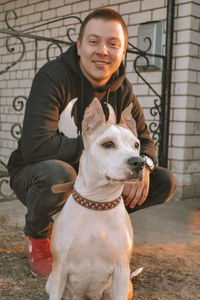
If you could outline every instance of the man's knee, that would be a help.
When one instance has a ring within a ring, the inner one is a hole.
[[[156,198],[160,199],[161,204],[162,203],[166,202],[172,198],[175,192],[176,188],[176,180],[174,176],[171,171],[165,168],[160,167],[156,167],[150,176],[150,187],[149,196],[152,198],[156,197]]]
[[[39,164],[38,173],[36,170],[36,175],[35,179],[38,185],[39,182],[43,187],[45,186],[49,189],[52,185],[57,184],[64,183],[72,181],[75,181],[77,175],[76,172],[72,166],[62,161],[56,160],[48,160],[43,162]]]
[[[46,160],[48,161],[39,162],[32,165],[28,165],[16,174],[13,179],[13,188],[19,200],[28,207],[28,202],[33,203],[40,202],[39,199],[51,199],[57,201],[64,196],[62,195],[53,195],[51,191],[52,185],[67,182],[74,181],[76,177],[76,172],[73,167],[66,163],[62,161],[56,160]],[[47,202],[51,202],[50,200]]]
[[[70,182],[75,180],[76,176],[76,172],[73,167],[66,163],[61,161],[54,160],[50,160],[42,163],[38,166],[38,172],[35,172],[33,183],[29,190],[27,194],[27,202],[33,202],[31,201],[37,202],[37,206],[40,207],[42,212],[46,212],[50,213],[52,211],[53,213],[61,209],[69,195],[70,191],[59,193],[54,194],[51,189],[53,185],[65,183]]]

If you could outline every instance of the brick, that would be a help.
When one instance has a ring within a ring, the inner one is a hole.
[[[5,6],[4,4],[4,9],[5,11],[15,9],[16,7],[16,1],[6,1]],[[2,3],[1,4],[2,6]]]
[[[49,6],[49,1],[43,1],[43,2],[36,4],[35,5],[35,11],[39,12],[48,10]]]
[[[188,84],[187,82],[185,83],[176,83],[175,86],[175,94],[178,95],[184,95],[188,93]]]
[[[121,1],[117,0],[109,0],[109,5],[114,5],[120,3],[118,2],[123,3],[128,1],[126,0],[119,0]],[[95,0],[97,1],[99,0]]]
[[[137,83],[137,75],[133,73],[127,73],[127,77],[129,81],[133,84]]]
[[[175,46],[174,44],[173,51],[173,55],[174,57],[189,56],[198,56],[198,52],[199,48],[197,45],[189,44],[176,44]]]
[[[188,70],[176,71],[174,70],[172,73],[172,81],[175,82],[186,82],[188,79]]]
[[[141,85],[137,84],[139,85],[135,85],[133,91],[134,89],[134,93],[137,97],[137,95],[146,95],[148,92],[148,86],[145,84],[139,84]]]
[[[6,120],[9,124],[10,121],[11,124],[17,122],[18,122],[18,115],[8,115],[6,116]]]
[[[20,83],[17,85],[21,88],[31,87],[32,82],[31,78],[30,80],[26,79],[27,80],[20,80]]]
[[[197,72],[193,71],[189,71],[188,74],[188,81],[191,82],[197,82]]]
[[[169,150],[169,159],[180,160],[188,160],[193,158],[193,153],[194,149],[192,148],[175,147],[170,147]]]
[[[177,43],[190,43],[197,44],[198,46],[200,38],[200,33],[196,31],[186,30],[182,31],[177,32]]]
[[[185,164],[185,171],[189,173],[200,173],[200,163],[198,163],[195,161],[186,161]]]
[[[189,67],[190,69],[199,71],[200,69],[200,58],[192,58],[190,61]]]
[[[24,70],[28,69],[32,69],[33,67],[33,61],[22,61],[24,62],[20,62],[20,65],[21,69],[25,69]]]
[[[155,9],[151,12],[153,12],[153,16],[152,20],[154,21],[165,20],[166,18],[167,13],[167,9],[165,8],[161,8],[159,9]]]
[[[177,177],[177,182],[179,185],[190,186],[192,182],[192,174],[179,174]]]
[[[199,160],[200,160],[200,148],[196,148],[195,150],[194,148],[194,159]]]
[[[56,16],[56,11],[52,9],[53,10],[49,10],[42,13],[42,19],[45,20],[52,19],[53,20]]]
[[[188,87],[188,93],[189,95],[198,96],[200,95],[200,85],[198,84],[190,83]]]
[[[198,31],[199,30],[200,22],[199,18],[197,17],[192,17],[191,28],[194,30]]]
[[[140,1],[133,1],[128,3],[122,4],[120,4],[119,9],[119,13],[123,15],[124,14],[130,14],[131,11],[131,14],[135,12],[138,12],[140,9]]]
[[[89,1],[82,1],[74,4],[73,5],[72,9],[73,13],[80,12],[84,11],[89,9]]]
[[[200,32],[198,31],[192,31],[191,33],[191,37],[190,42],[195,44],[199,45],[200,36]]]
[[[22,0],[18,1],[14,1],[16,2],[16,8],[25,7],[23,6],[28,6],[28,0]]]
[[[152,1],[147,0],[143,0],[142,3],[142,10],[147,10],[154,9],[159,7],[163,7],[164,5],[164,0],[150,0]]]
[[[179,17],[183,16],[187,16],[191,15],[192,9],[192,3],[185,3],[187,4],[179,5],[178,8],[178,15]]]
[[[170,134],[194,134],[194,123],[190,122],[185,123],[183,122],[171,122],[170,125]]]
[[[131,15],[130,14],[129,20],[129,24],[140,24],[141,22],[143,23],[151,21],[151,12],[149,11],[145,12],[142,12]]]
[[[128,36],[130,37],[135,36],[136,37],[138,33],[138,26],[128,26]]]
[[[186,121],[191,122],[197,119],[196,114],[197,114],[195,109],[191,109],[185,108],[187,109],[174,109],[173,112],[173,120],[176,121]]]
[[[64,0],[57,0],[55,1],[48,1],[50,2],[49,5],[50,8],[56,8],[60,6],[64,6]]]
[[[28,15],[27,18],[27,23],[35,24],[40,21],[41,21],[42,16],[41,15],[40,13],[33,13],[35,14]]]
[[[179,57],[181,58],[176,58],[176,69],[188,69],[189,67],[190,62],[190,58],[188,57]]]
[[[196,112],[197,118],[196,117],[196,122],[194,124],[194,132],[196,135],[200,135],[200,124],[198,116],[199,112]]]
[[[28,0],[28,3],[29,5],[34,4],[39,2],[41,0]]]
[[[190,2],[191,0],[176,0],[176,4],[181,4]],[[192,0],[193,3],[194,2],[199,3],[199,0]]]
[[[189,30],[183,30],[185,31],[181,31],[177,32],[177,43],[189,43],[191,40],[191,31]]]
[[[154,105],[154,103],[155,97],[147,96],[142,96],[140,99],[140,104],[143,108],[147,108],[149,109],[153,107]]]
[[[194,135],[190,136],[191,135],[187,136],[186,135],[185,142],[185,146],[188,147],[195,147],[193,148],[197,147],[200,147],[200,139],[198,138],[196,138],[198,137]]]
[[[8,80],[7,86],[8,84],[8,88],[13,88],[18,87],[18,82],[15,80],[10,80],[9,82]]]
[[[96,9],[96,8],[108,6],[108,0],[100,0],[96,1],[92,0],[94,1],[90,1],[90,8],[92,9]]]
[[[35,6],[33,5],[29,5],[27,6],[22,8],[22,13],[23,17],[24,15],[28,15],[33,14],[35,10]]]
[[[197,5],[196,3],[192,3],[192,10],[191,14],[196,17],[199,18],[200,14],[200,4],[197,0]]]
[[[176,18],[174,21],[174,30],[176,31],[186,29],[190,29],[192,25],[190,24],[192,23],[191,16],[187,16],[187,17]]]
[[[144,72],[140,74],[145,78],[145,79],[147,82],[151,84],[152,83],[159,83],[160,85],[162,73],[159,71],[154,71],[156,72],[151,73],[153,72]],[[143,83],[144,82],[140,77],[138,81],[139,83]]]
[[[183,173],[184,167],[184,161],[174,160],[176,161],[171,161],[171,171],[174,172],[179,173],[177,174]]]
[[[56,15],[57,17],[66,16],[70,15],[72,11],[71,6],[67,6],[65,7],[60,7],[56,9]]]

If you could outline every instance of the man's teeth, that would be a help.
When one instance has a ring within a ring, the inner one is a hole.
[[[102,65],[107,64],[107,62],[96,62],[96,64]]]

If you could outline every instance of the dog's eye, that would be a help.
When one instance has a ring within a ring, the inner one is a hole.
[[[140,144],[136,142],[135,144],[135,148],[138,149],[140,148]]]
[[[115,148],[115,144],[111,141],[109,141],[102,144],[103,147],[108,149],[111,148]]]

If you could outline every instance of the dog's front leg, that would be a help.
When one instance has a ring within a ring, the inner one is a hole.
[[[115,267],[115,268],[113,276],[112,288],[113,300],[127,300],[128,298],[129,286],[130,274],[130,270],[128,266],[123,265],[119,265]]]
[[[61,261],[57,261],[53,266],[52,272],[49,276],[46,286],[46,291],[49,295],[49,300],[61,300],[65,289],[67,278],[67,268],[65,263]]]

